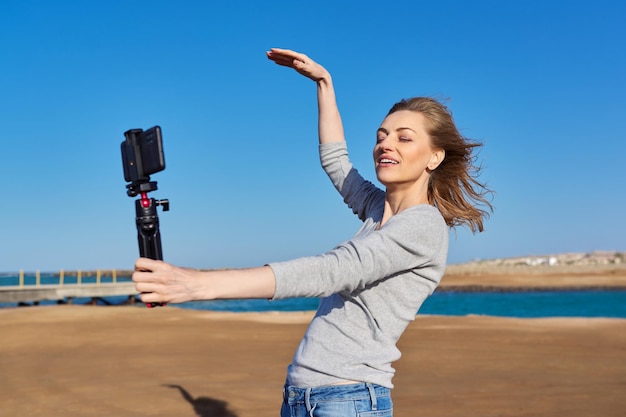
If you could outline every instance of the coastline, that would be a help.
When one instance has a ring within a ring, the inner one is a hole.
[[[590,253],[569,253],[529,257],[494,259],[447,265],[444,275],[437,289],[441,291],[509,291],[566,290],[617,289],[626,290],[626,252],[592,252]],[[56,277],[60,275],[93,279],[100,276],[115,277],[121,279],[130,279],[133,271],[116,269],[102,269],[81,271],[65,270],[58,272],[42,272],[41,276]],[[0,276],[18,276],[14,273],[4,272]]]

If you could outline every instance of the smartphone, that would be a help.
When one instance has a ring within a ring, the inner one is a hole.
[[[124,177],[127,182],[135,182],[148,181],[150,175],[165,169],[165,163],[162,139],[162,134],[160,126],[155,126],[147,130],[137,129],[132,129],[125,132],[126,140],[121,143],[122,159],[124,171]]]

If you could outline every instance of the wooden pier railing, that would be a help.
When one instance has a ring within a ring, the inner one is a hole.
[[[93,300],[116,296],[127,296],[132,303],[137,293],[131,280],[129,271],[120,272],[116,270],[76,271],[67,272],[62,269],[59,273],[41,274],[39,270],[32,274],[27,274],[22,270],[17,275],[10,275],[0,276],[0,303],[32,303],[37,304],[43,300],[70,303],[77,298],[87,298]]]

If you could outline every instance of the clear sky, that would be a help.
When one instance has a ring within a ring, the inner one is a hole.
[[[134,198],[127,197],[119,149],[126,129],[162,126],[167,170],[152,176],[160,188],[149,196],[170,199],[171,211],[159,213],[165,260],[178,264],[203,268],[244,267],[324,252],[352,236],[360,223],[344,205],[317,162],[316,84],[267,60],[264,52],[272,46],[300,50],[327,67],[333,75],[352,160],[364,176],[375,181],[371,152],[377,128],[389,107],[400,98],[423,95],[446,99],[463,134],[485,144],[479,156],[484,168],[481,179],[495,190],[494,211],[483,234],[473,235],[465,228],[451,234],[449,263],[478,259],[602,250],[626,250],[625,208],[626,140],[626,4],[622,1],[313,1],[65,1],[1,0],[0,5],[0,271],[131,268],[137,255]]]

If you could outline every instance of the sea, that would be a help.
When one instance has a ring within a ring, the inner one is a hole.
[[[417,314],[430,315],[462,316],[475,315],[524,318],[557,317],[593,317],[626,318],[626,290],[593,290],[510,291],[499,291],[471,292],[438,290],[425,301]],[[191,302],[167,306],[166,308],[175,308],[235,312],[254,312],[283,311],[287,312],[316,310],[318,299],[312,298],[296,298],[276,301],[252,299]],[[109,297],[96,301],[101,305],[120,305],[128,302],[127,297]],[[17,285],[18,277],[5,274],[0,276],[0,285]],[[58,277],[42,275],[39,280],[42,285],[56,283]],[[91,304],[91,299],[77,299],[73,299],[73,304]],[[23,283],[32,285],[35,281],[35,276],[26,276]],[[14,308],[18,306],[14,303],[0,303],[0,308]],[[64,282],[68,285],[75,281],[76,277],[67,276]],[[82,283],[95,282],[95,277],[83,277]],[[57,301],[41,301],[38,305],[56,305]],[[110,282],[111,277],[101,277],[102,282]],[[123,281],[124,277],[117,280]]]

